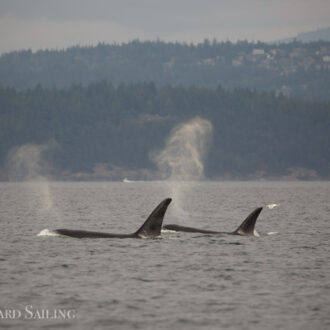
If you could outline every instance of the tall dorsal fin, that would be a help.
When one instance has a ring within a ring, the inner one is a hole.
[[[254,233],[255,224],[257,219],[259,215],[262,210],[262,207],[256,209],[250,214],[248,216],[242,223],[232,234],[246,236],[255,236]]]
[[[135,235],[142,238],[151,238],[159,236],[161,233],[161,229],[164,216],[168,206],[172,200],[171,198],[166,198],[168,199],[163,200],[153,211],[149,216],[142,226],[138,229]]]

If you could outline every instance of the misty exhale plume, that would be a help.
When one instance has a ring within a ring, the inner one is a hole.
[[[38,192],[38,196],[40,196],[40,200],[37,207],[41,210],[50,210],[53,206],[53,202],[49,185],[51,178],[50,174],[52,171],[52,165],[46,160],[45,153],[55,146],[55,142],[50,142],[43,144],[25,144],[14,148],[8,153],[6,161],[6,170],[10,181],[30,182],[28,190],[34,190]]]
[[[47,179],[50,168],[49,163],[45,159],[43,154],[50,148],[50,144],[25,144],[18,147],[12,149],[8,154],[6,161],[6,167],[8,175],[11,181],[43,181]]]
[[[175,127],[170,134],[166,141],[164,149],[152,155],[152,159],[156,164],[161,174],[162,179],[166,180],[169,188],[169,195],[173,198],[174,202],[172,207],[177,216],[181,218],[187,218],[189,213],[184,208],[184,201],[187,195],[187,190],[193,189],[194,182],[199,181],[204,179],[204,159],[211,136],[212,132],[212,125],[210,121],[199,117],[196,117]]]
[[[210,139],[212,131],[212,125],[210,121],[197,117],[175,127],[172,131],[166,142],[164,149],[153,156],[153,160],[157,165],[161,173],[162,178],[173,181],[197,181],[204,178],[204,166],[203,161],[208,143]]]

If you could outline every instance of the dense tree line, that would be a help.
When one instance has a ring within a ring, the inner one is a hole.
[[[330,72],[330,42],[322,41],[304,44],[296,41],[286,44],[279,44],[253,43],[242,41],[236,43],[211,41],[207,40],[200,44],[168,43],[157,41],[153,42],[149,41],[141,42],[137,40],[124,44],[99,44],[94,47],[73,47],[63,50],[42,50],[35,52],[28,50],[19,51],[3,54],[0,58],[0,84],[20,89],[33,88],[39,83],[46,87],[69,88],[74,83],[86,86],[97,81],[106,80],[117,86],[121,83],[130,83],[152,81],[158,86],[164,86],[168,84],[177,86],[181,85],[187,87],[192,85],[209,88],[216,88],[219,84],[226,88],[245,88],[270,91],[281,91],[291,96],[296,96],[315,100],[320,99],[329,100]]]
[[[330,154],[329,150],[330,132],[330,104],[291,99],[274,93],[252,91],[245,89],[226,90],[220,87],[213,89],[194,87],[189,88],[168,86],[158,87],[153,83],[121,84],[115,87],[108,82],[98,82],[85,87],[81,85],[75,85],[67,89],[45,89],[39,85],[34,88],[21,91],[11,88],[0,88],[0,169],[5,167],[6,157],[12,148],[28,143],[41,144],[51,141],[56,147],[51,150],[48,156],[59,173],[64,171],[77,172],[91,172],[96,163],[107,164],[109,169],[115,166],[127,169],[155,169],[155,165],[150,161],[150,152],[163,148],[167,136],[175,125],[196,116],[208,119],[213,123],[213,138],[205,160],[207,177],[233,176],[248,177],[257,173],[264,173],[269,176],[283,175],[295,168],[309,169],[321,177],[330,177]]]

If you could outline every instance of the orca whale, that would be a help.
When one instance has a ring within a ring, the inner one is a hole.
[[[163,230],[164,229],[180,232],[202,233],[205,234],[228,234],[232,235],[251,236],[255,236],[255,232],[254,229],[256,221],[259,215],[262,210],[262,207],[258,208],[257,208],[250,214],[248,216],[236,230],[232,232],[224,232],[208,230],[200,229],[196,228],[188,227],[172,224],[167,225],[163,226]]]
[[[57,234],[77,238],[154,238],[160,236],[163,219],[168,206],[172,199],[170,198],[166,198],[157,206],[149,216],[142,226],[135,232],[131,234],[120,234],[97,232],[80,230],[62,229],[58,229],[54,231]]]

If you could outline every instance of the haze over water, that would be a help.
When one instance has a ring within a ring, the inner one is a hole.
[[[169,195],[169,186],[161,182],[109,183],[49,183],[48,197],[53,203],[45,203],[43,183],[0,183],[1,223],[0,273],[1,309],[8,308],[24,309],[26,305],[32,305],[34,309],[76,309],[76,318],[71,320],[48,320],[0,319],[0,326],[15,329],[31,328],[106,329],[328,329],[330,325],[329,308],[330,299],[329,226],[329,206],[330,184],[326,182],[195,182],[192,190],[189,182],[185,182],[182,203],[192,217],[183,220],[176,212],[174,199],[165,217],[164,223],[190,224],[197,227],[228,231],[233,231],[255,207],[276,203],[280,205],[272,210],[264,208],[257,222],[256,228],[261,237],[212,236],[197,234],[164,232],[161,239],[76,239],[36,235],[43,229],[70,228],[125,233],[134,232],[159,202]],[[278,235],[265,235],[270,232],[278,232]]]

